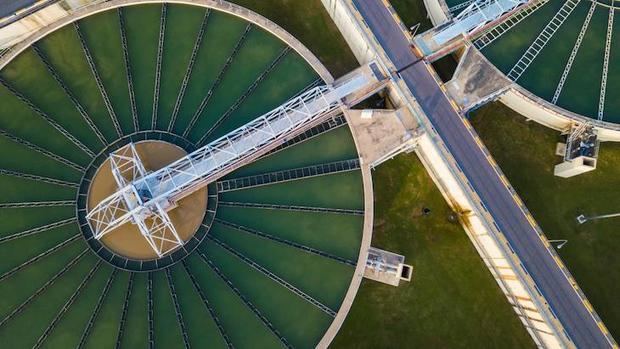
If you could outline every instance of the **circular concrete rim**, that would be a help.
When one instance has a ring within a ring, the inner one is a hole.
[[[515,92],[517,96],[528,103],[532,103],[537,104],[540,110],[550,113],[557,117],[566,121],[566,123],[590,123],[597,129],[613,133],[614,137],[606,137],[601,140],[620,141],[620,123],[615,123],[599,120],[575,113],[554,104],[538,96],[515,82],[513,82],[509,89]],[[447,5],[445,0],[424,0],[425,7],[434,26],[436,27],[444,23],[442,22],[437,22],[443,18],[451,18]],[[520,111],[516,111],[528,118],[544,126],[561,131],[565,130],[553,127],[540,118],[538,113],[527,113],[527,115]],[[507,79],[506,75],[498,69],[489,61],[487,57],[481,54],[501,75]],[[472,44],[470,49],[476,49]],[[437,6],[432,6],[432,4],[437,4]],[[605,5],[598,3],[602,6],[606,6]],[[441,13],[438,14],[439,8]]]
[[[10,48],[8,52],[0,58],[0,70],[15,57],[34,43],[56,30],[66,25],[91,15],[108,10],[121,7],[144,4],[158,4],[162,3],[171,4],[182,4],[198,6],[217,10],[241,18],[258,26],[274,35],[296,51],[301,56],[305,59],[326,83],[332,83],[334,80],[331,74],[314,54],[311,53],[302,43],[289,33],[275,23],[259,14],[243,7],[223,0],[112,0],[104,2],[86,6],[36,31],[21,42]]]
[[[616,123],[600,120],[576,113],[554,104],[539,96],[519,84],[513,81],[510,89],[514,90],[519,96],[525,100],[532,102],[538,105],[540,109],[547,111],[561,118],[565,118],[569,121],[580,123],[589,123],[598,128],[616,132],[620,132],[620,123]],[[477,50],[483,58],[485,60],[500,74],[507,79],[509,78],[502,72],[485,56],[476,48],[473,45],[469,48]],[[543,125],[548,126],[534,115],[527,115],[527,117]]]
[[[59,28],[85,17],[107,10],[127,6],[154,3],[167,3],[193,5],[209,8],[227,13],[241,18],[259,26],[277,37],[297,52],[319,75],[325,83],[330,84],[335,80],[332,75],[316,56],[291,34],[267,18],[253,11],[224,0],[112,0],[84,7],[65,17],[61,18],[47,26],[33,33],[23,41],[13,47],[4,55],[0,59],[0,71],[20,53],[36,42]],[[356,267],[346,294],[336,315],[316,348],[327,348],[334,338],[342,325],[352,305],[363,278],[368,249],[371,243],[374,212],[374,197],[370,167],[362,163],[361,171],[363,184],[364,202],[364,219],[361,243]],[[352,132],[358,153],[357,140]]]
[[[195,234],[194,238],[187,241],[183,248],[177,249],[162,257],[149,260],[137,260],[122,256],[109,249],[102,243],[92,238],[92,232],[85,216],[86,209],[82,209],[87,203],[81,204],[81,198],[87,199],[90,180],[98,173],[101,166],[97,166],[95,171],[89,174],[94,165],[104,163],[109,152],[117,150],[131,142],[138,142],[148,140],[160,140],[177,145],[189,153],[196,150],[196,145],[181,136],[165,131],[155,131],[143,130],[126,135],[116,140],[96,154],[85,168],[76,193],[76,203],[75,208],[80,232],[84,241],[95,254],[109,265],[115,268],[130,272],[151,272],[164,269],[186,258],[200,245],[206,236],[213,222],[218,205],[217,194],[217,187],[214,183],[208,184],[213,188],[208,188],[207,207],[201,226]],[[117,260],[126,261],[121,266]],[[138,263],[139,267],[134,264]]]

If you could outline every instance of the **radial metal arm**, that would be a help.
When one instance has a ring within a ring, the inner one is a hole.
[[[369,83],[366,76],[356,76],[337,87],[323,86],[316,87],[292,99],[275,109],[159,170],[149,173],[145,170],[132,144],[124,152],[111,155],[112,171],[119,187],[118,191],[103,200],[86,215],[94,235],[98,239],[124,224],[131,222],[138,225],[141,232],[158,253],[166,254],[160,246],[182,244],[166,212],[173,207],[177,201],[204,187],[210,182],[226,174],[237,164],[277,140],[284,140],[296,131],[306,125],[331,114],[342,106],[341,98],[365,87]],[[156,231],[159,235],[153,236]]]
[[[481,0],[473,2],[458,15],[448,24],[436,33],[433,38],[437,45],[441,46],[453,39],[461,35],[466,35],[482,27],[486,24],[500,18],[503,15],[533,0]]]
[[[126,146],[111,154],[110,159],[111,172],[120,190],[117,194],[107,198],[100,205],[105,202],[105,210],[93,211],[94,215],[88,217],[96,239],[99,239],[114,229],[106,222],[117,221],[116,227],[131,222],[137,226],[141,234],[156,253],[160,257],[182,245],[183,243],[166,211],[172,204],[168,201],[156,202],[149,206],[147,210],[132,210],[144,204],[144,193],[132,185],[132,181],[147,176],[147,172],[133,143]]]

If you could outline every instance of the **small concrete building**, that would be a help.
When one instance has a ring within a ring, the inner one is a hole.
[[[559,143],[557,149],[556,154],[562,156],[564,161],[560,164],[556,165],[554,169],[554,175],[561,177],[566,178],[592,171],[596,168],[599,146],[600,143],[596,133],[592,126],[585,123],[578,126],[573,126],[572,131],[568,136],[566,144]]]
[[[394,286],[398,286],[401,280],[410,281],[412,276],[412,266],[410,265],[404,264],[405,257],[394,253],[379,249],[374,247],[369,247],[364,276],[366,278]]]

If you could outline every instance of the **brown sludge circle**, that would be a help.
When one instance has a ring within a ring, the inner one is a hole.
[[[115,253],[134,260],[150,260],[159,258],[154,250],[150,247],[145,238],[141,235],[137,226],[129,222],[109,233],[100,240],[102,244]],[[172,222],[182,240],[187,241],[192,238],[202,223],[207,207],[207,188],[205,187],[178,201],[177,207],[168,212]],[[136,149],[147,171],[155,171],[175,161],[187,154],[182,148],[167,142],[156,140],[148,140],[135,143]],[[98,169],[90,185],[88,192],[87,208],[88,212],[101,201],[117,190],[117,185],[111,173],[110,161],[108,158]]]

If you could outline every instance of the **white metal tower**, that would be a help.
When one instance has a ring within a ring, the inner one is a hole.
[[[183,245],[167,213],[174,208],[178,201],[235,169],[238,164],[277,141],[286,139],[308,124],[328,116],[340,108],[344,97],[367,87],[372,81],[365,75],[356,75],[336,87],[330,86],[318,86],[290,100],[277,108],[163,168],[150,173],[146,171],[133,144],[124,147],[109,156],[112,172],[118,186],[118,191],[101,201],[88,213],[87,217],[95,238],[99,239],[126,223],[134,223],[156,253],[160,257]]]

